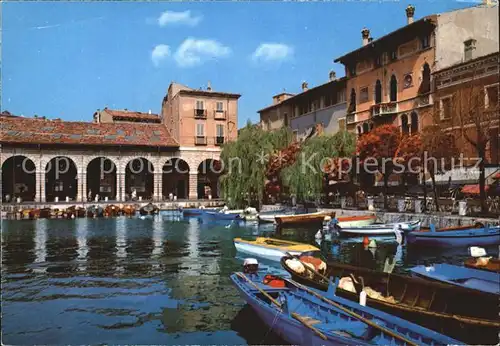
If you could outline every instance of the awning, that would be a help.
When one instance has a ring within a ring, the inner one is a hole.
[[[436,185],[445,185],[449,183],[454,184],[471,184],[479,182],[479,174],[480,176],[479,168],[455,168],[448,171],[443,174],[436,174],[435,177]],[[485,175],[488,184],[492,178],[493,174],[497,175],[497,171],[500,175],[499,167],[485,167]],[[432,184],[431,178],[426,179],[426,184]]]
[[[480,185],[478,184],[475,184],[471,185],[466,185],[461,189],[462,193],[466,194],[470,194],[479,195],[480,193]],[[490,188],[490,186],[489,185],[485,185],[485,192],[487,192]]]

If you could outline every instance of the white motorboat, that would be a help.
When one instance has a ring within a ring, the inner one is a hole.
[[[340,227],[339,232],[344,235],[354,236],[371,235],[384,235],[395,234],[395,230],[400,229],[405,233],[420,229],[421,223],[420,219],[412,222],[406,222],[387,224],[374,224],[365,226],[355,227]]]

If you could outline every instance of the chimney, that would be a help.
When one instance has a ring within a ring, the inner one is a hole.
[[[212,89],[210,81],[208,81],[207,86],[207,91],[212,91]]]
[[[364,47],[366,44],[367,46],[370,35],[370,31],[366,27],[361,31],[362,35],[362,43]]]
[[[332,81],[336,80],[336,75],[335,71],[330,71],[329,76],[329,80]]]
[[[373,38],[371,37],[368,38],[368,43],[372,42],[373,40]]]
[[[308,89],[308,83],[305,81],[304,81],[301,86],[303,92],[307,91]]]
[[[415,7],[410,4],[406,9],[407,23],[408,25],[413,23],[414,21],[414,19]]]
[[[152,114],[152,112],[150,108],[148,111],[148,114]]]

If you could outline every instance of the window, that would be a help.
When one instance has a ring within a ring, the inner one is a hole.
[[[403,114],[402,116],[401,114],[401,129],[403,134],[407,134],[409,133],[408,118],[407,114]]]
[[[362,133],[362,127],[361,126],[357,126],[357,131],[358,135],[361,135]]]
[[[416,112],[412,112],[411,115],[411,132],[412,134],[416,134],[418,132],[419,128],[419,122],[418,115]]]
[[[326,95],[324,99],[325,100],[324,103],[325,107],[328,107],[332,105],[333,103],[334,105],[333,101],[332,96],[328,95]]]
[[[476,47],[475,46],[476,40],[472,39],[467,39],[469,40],[464,41],[464,60],[467,61],[473,59],[473,51],[474,51]]]
[[[493,108],[498,107],[499,103],[499,84],[495,84],[497,85],[485,86],[486,91],[485,96],[485,108]]]
[[[216,111],[219,112],[223,112],[223,102],[216,102]]]
[[[197,100],[196,103],[196,109],[199,110],[204,110],[204,102],[200,100]]]
[[[369,125],[368,123],[364,123],[363,126],[363,133],[367,133],[371,130],[369,130]]]
[[[375,102],[376,104],[380,104],[382,101],[382,88],[380,80],[377,80],[375,86]]]
[[[355,111],[356,109],[356,93],[354,89],[355,88],[351,89],[350,102],[349,107],[347,112],[350,113]]]
[[[397,59],[397,54],[396,50],[394,50],[390,52],[390,60],[393,61]]]
[[[368,87],[362,87],[360,90],[360,102],[364,102],[368,101]]]
[[[345,90],[343,89],[337,92],[337,102],[339,103],[344,102],[346,101],[346,97]]]
[[[390,101],[393,102],[397,101],[397,80],[394,74],[391,76],[390,87]]]
[[[284,125],[287,126],[288,126],[289,122],[288,113],[285,112],[284,115]]]
[[[224,125],[220,124],[217,124],[216,127],[216,133],[217,137],[224,137]]]
[[[452,96],[450,96],[448,97],[442,98],[440,102],[441,115],[441,119],[443,120],[450,119],[452,115]]]
[[[374,67],[377,68],[375,67],[380,67],[382,64],[382,57],[383,56],[379,55],[375,57],[374,62]]]
[[[422,74],[422,82],[419,89],[419,93],[421,94],[425,94],[430,92],[431,87],[431,83],[430,79],[431,77],[431,73],[429,65],[426,62],[423,67]]]
[[[421,46],[422,49],[426,49],[426,48],[430,47],[430,37],[429,35],[425,35],[420,38]]]
[[[200,124],[200,123],[196,125],[196,133],[198,137],[204,137],[204,124]]]

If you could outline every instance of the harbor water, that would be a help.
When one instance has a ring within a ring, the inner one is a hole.
[[[261,235],[306,242],[317,245],[327,258],[371,268],[401,272],[415,264],[447,262],[459,263],[468,255],[462,248],[452,253],[411,253],[391,240],[379,241],[376,249],[365,249],[362,244],[353,240],[325,241],[318,245],[314,239],[314,230],[284,230],[275,236],[273,226],[239,223],[228,221],[216,222],[207,218],[183,218],[181,214],[171,212],[144,218],[85,218],[72,220],[54,219],[2,221],[2,340],[4,344],[163,344],[283,344],[257,317],[241,298],[231,284],[229,276],[232,272],[241,270],[244,256],[237,253],[233,244],[233,238]],[[261,266],[276,274],[285,274],[278,264],[261,260]]]

